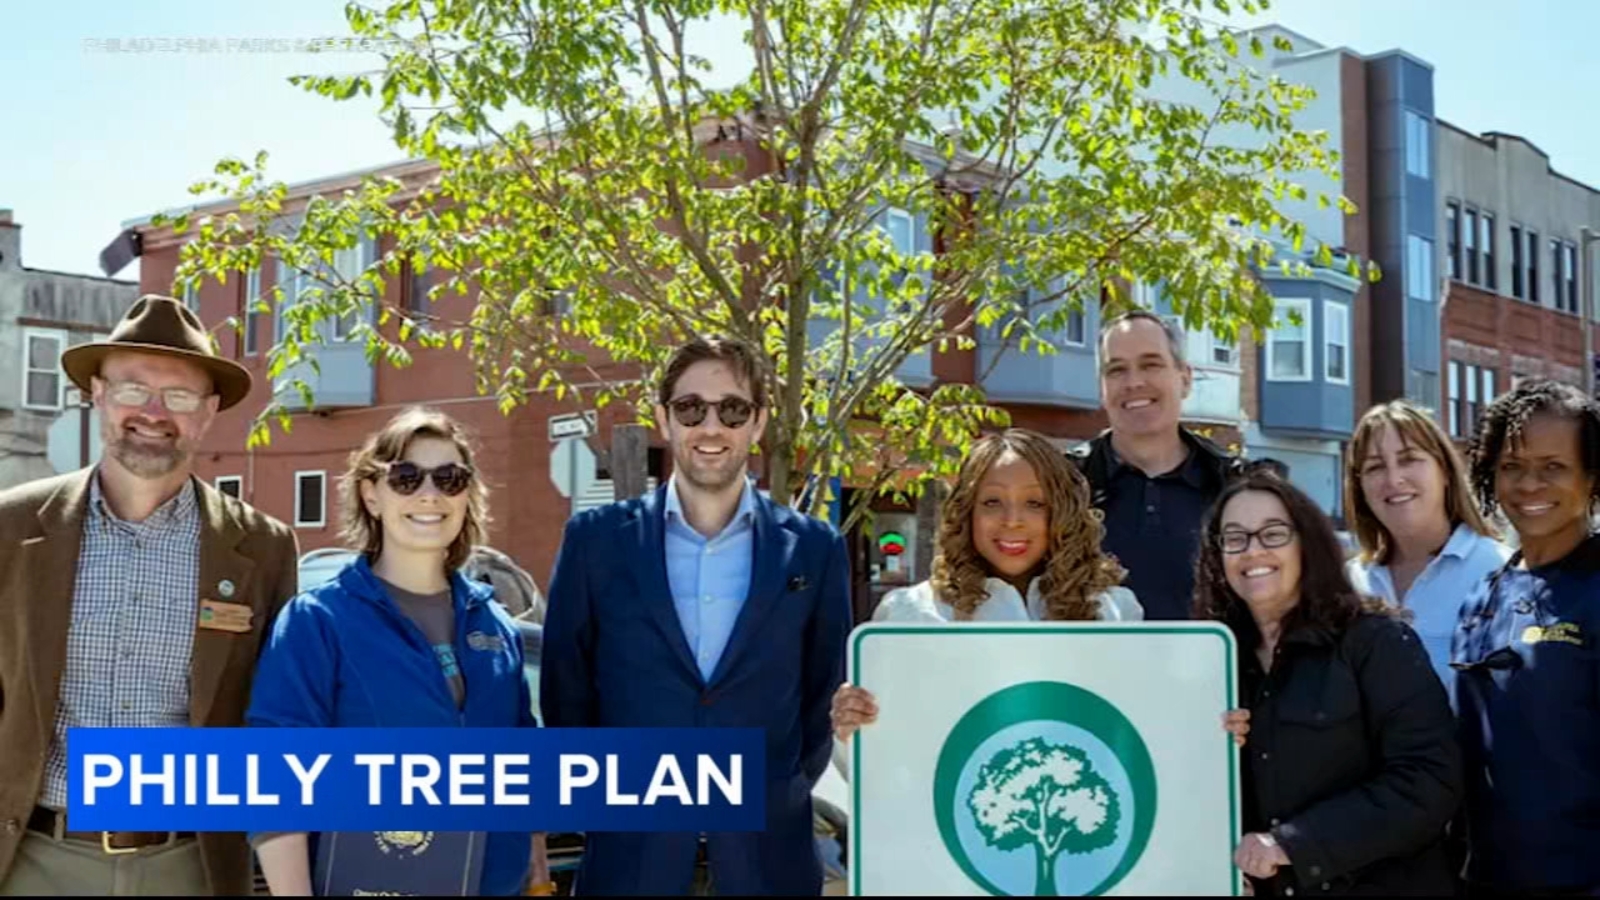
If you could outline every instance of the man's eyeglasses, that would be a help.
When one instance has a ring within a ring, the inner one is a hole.
[[[398,461],[380,465],[387,468],[386,484],[399,495],[408,496],[414,494],[430,476],[441,493],[451,497],[459,495],[470,486],[474,474],[471,468],[455,463],[446,463],[436,467],[426,468],[409,461]]]
[[[1292,526],[1284,524],[1272,524],[1256,531],[1246,531],[1242,529],[1233,529],[1222,532],[1218,539],[1218,543],[1223,552],[1234,555],[1246,552],[1252,539],[1257,539],[1263,548],[1273,549],[1285,546],[1293,540],[1295,533]]]
[[[723,426],[730,428],[739,428],[750,420],[757,408],[755,403],[741,397],[733,396],[725,397],[713,404],[696,395],[690,395],[672,400],[668,405],[679,424],[685,427],[696,427],[705,420],[709,407],[715,406],[718,418]]]
[[[123,381],[108,383],[106,396],[119,406],[134,408],[143,408],[158,391],[137,382]],[[185,388],[164,388],[159,391],[164,407],[171,412],[180,413],[192,413],[199,409],[205,399],[205,395]]]

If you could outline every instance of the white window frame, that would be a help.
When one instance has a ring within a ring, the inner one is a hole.
[[[314,528],[325,527],[327,523],[327,479],[325,470],[306,470],[294,472],[294,525],[298,528]],[[302,499],[302,482],[314,477],[322,482],[320,518],[314,521],[303,518]]]
[[[1431,137],[1428,119],[1412,110],[1405,110],[1404,130],[1405,144],[1404,154],[1407,173],[1420,178],[1431,178]]]
[[[60,364],[60,357],[69,345],[69,336],[65,330],[28,327],[24,329],[21,350],[21,367],[20,404],[22,408],[35,411],[58,412],[63,409],[66,392],[72,386]],[[31,364],[31,343],[35,337],[53,339],[56,344],[55,360],[53,372],[58,382],[53,405],[30,403],[28,394],[29,376],[33,374],[45,374],[47,370],[34,368]]]
[[[1333,300],[1324,300],[1323,308],[1324,379],[1329,383],[1349,386],[1352,365],[1350,341],[1350,309],[1345,302]],[[1333,357],[1328,348],[1336,346],[1341,348],[1345,374],[1341,377],[1335,377],[1329,369]],[[1333,325],[1336,317],[1338,321],[1338,326]]]
[[[1208,330],[1205,360],[1205,365],[1210,368],[1235,371],[1240,369],[1240,360],[1237,340],[1230,342]],[[1228,357],[1227,361],[1218,361],[1216,354],[1218,349],[1227,351]]]
[[[1281,316],[1282,325],[1288,325],[1290,312],[1296,310],[1300,313],[1302,334],[1301,341],[1305,349],[1302,374],[1298,376],[1281,376],[1276,374],[1275,357],[1275,348],[1278,341],[1275,336],[1279,329],[1277,324],[1268,333],[1266,341],[1265,366],[1266,381],[1302,383],[1313,381],[1315,323],[1313,317],[1313,304],[1311,298],[1274,298],[1274,322]]]
[[[234,495],[236,499],[243,500],[243,477],[239,475],[226,475],[222,476],[217,476],[214,481],[214,488],[220,493],[226,493],[223,488],[224,483],[230,483],[237,486],[238,493]]]

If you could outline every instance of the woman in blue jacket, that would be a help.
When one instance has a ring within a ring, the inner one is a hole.
[[[268,727],[536,727],[517,628],[485,584],[468,580],[457,570],[485,534],[487,490],[474,469],[470,446],[460,425],[442,413],[413,407],[399,414],[354,453],[339,492],[344,539],[361,554],[331,581],[295,597],[280,613],[259,661],[246,723]],[[274,895],[310,895],[313,836],[302,832],[252,835],[265,877]],[[532,861],[532,836],[525,832],[496,832],[486,838],[480,894],[509,895],[523,892]]]
[[[1467,874],[1469,895],[1600,894],[1600,692],[1600,538],[1593,521],[1600,504],[1600,406],[1577,387],[1549,380],[1530,380],[1497,399],[1487,411],[1473,446],[1473,482],[1485,513],[1500,509],[1517,533],[1519,550],[1463,605],[1451,661],[1457,670],[1460,732],[1467,765],[1467,834],[1471,855]]]

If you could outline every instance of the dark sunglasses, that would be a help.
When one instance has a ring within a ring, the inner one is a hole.
[[[430,475],[435,485],[442,494],[453,497],[465,491],[471,483],[474,474],[470,468],[456,463],[447,463],[431,468],[424,468],[408,460],[383,464],[387,470],[386,484],[400,495],[410,495],[419,490]]]
[[[730,428],[739,428],[749,421],[757,408],[754,402],[735,396],[725,397],[713,404],[696,395],[690,395],[673,400],[668,404],[679,424],[685,427],[694,427],[699,425],[705,420],[708,408],[714,405],[717,410],[717,416],[723,426]]]

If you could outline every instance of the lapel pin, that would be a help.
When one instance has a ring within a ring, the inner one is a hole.
[[[234,583],[230,580],[224,579],[218,586],[219,594],[224,598],[229,598],[233,596],[235,591]]]
[[[796,576],[789,579],[788,589],[792,592],[804,591],[808,586],[808,582],[806,578],[802,576]]]

